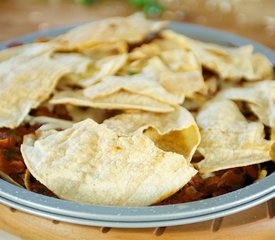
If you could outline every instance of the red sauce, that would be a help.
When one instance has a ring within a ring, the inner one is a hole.
[[[22,185],[22,179],[26,171],[26,167],[20,150],[21,143],[22,145],[24,135],[30,134],[35,132],[41,125],[35,125],[23,124],[18,127],[14,129],[0,128],[0,170],[8,175],[21,185]],[[56,105],[51,112],[47,107],[40,107],[34,110],[32,110],[30,114],[34,116],[45,116],[58,118],[62,119],[71,120],[71,118],[68,113],[65,107],[66,106]],[[50,196],[54,196],[54,194],[44,186],[36,180],[32,178],[31,190],[35,192]]]
[[[12,174],[16,174],[23,173],[26,169],[20,150],[20,144],[21,146],[23,140],[23,136],[34,132],[39,126],[35,125],[36,126],[22,125],[14,129],[0,128],[0,171],[1,171],[9,175]]]
[[[33,192],[34,192],[48,196],[53,197],[57,197],[56,195],[45,186],[38,181],[34,178],[31,175],[30,182],[30,188],[29,190]]]
[[[162,205],[182,203],[187,202],[209,198],[220,195],[239,189],[248,185],[252,183],[259,178],[259,165],[251,165],[249,166],[229,169],[215,172],[215,175],[204,179],[202,177],[199,173],[194,176],[185,186],[176,193],[159,203],[154,205]]]

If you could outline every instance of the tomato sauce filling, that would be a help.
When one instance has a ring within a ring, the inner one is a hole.
[[[248,166],[233,168],[225,170],[217,171],[211,176],[204,178],[199,172],[182,188],[177,192],[171,196],[159,203],[154,205],[163,205],[181,203],[189,202],[213,197],[221,195],[244,187],[251,184],[259,178],[259,174],[261,166],[257,164]]]
[[[24,179],[27,169],[24,162],[20,149],[21,143],[22,145],[24,135],[30,134],[35,132],[40,126],[39,124],[31,125],[27,124],[22,124],[18,127],[14,129],[0,128],[0,171],[6,174],[22,186],[26,187],[24,183]],[[55,105],[51,111],[46,107],[40,107],[30,112],[30,115],[35,116],[44,116],[57,118],[67,120],[72,120],[68,113],[65,106],[61,105]],[[35,192],[50,196],[54,196],[54,194],[43,185],[31,176],[30,177],[30,190]]]

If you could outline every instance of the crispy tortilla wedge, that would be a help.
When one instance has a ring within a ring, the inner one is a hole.
[[[78,202],[102,205],[127,206],[145,206],[158,202],[179,190],[182,186],[186,184],[197,171],[189,165],[183,156],[178,154],[164,151],[156,147],[152,141],[143,134],[139,134],[127,137],[120,137],[112,130],[107,128],[105,124],[100,125],[90,119],[88,119],[74,125],[70,128],[59,132],[54,130],[38,132],[34,135],[25,136],[21,150],[26,164],[32,175],[56,194],[60,198]]]
[[[158,147],[166,151],[175,152],[181,154],[189,161],[190,161],[200,141],[200,133],[195,121],[190,113],[185,109],[179,106],[176,110],[170,113],[158,113],[142,112],[140,111],[124,113],[108,119],[102,122],[121,136],[129,136],[144,132],[149,137],[153,140]]]
[[[240,167],[265,162],[274,159],[275,145],[274,141],[265,139],[264,128],[263,124],[259,122],[248,122],[239,110],[236,104],[229,100],[217,98],[206,104],[202,110],[198,113],[197,120],[198,124],[201,128],[201,134],[202,138],[201,143],[198,148],[198,150],[205,158],[197,164],[200,172],[206,173],[229,168]]]

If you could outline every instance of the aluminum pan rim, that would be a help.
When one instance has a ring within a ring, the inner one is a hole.
[[[221,212],[228,211],[239,205],[244,205],[255,201],[263,196],[268,195],[275,197],[271,194],[275,189],[275,173],[262,180],[256,183],[241,189],[221,196],[199,201],[181,204],[177,204],[165,206],[145,207],[134,208],[132,207],[117,207],[99,206],[75,203],[58,199],[56,199],[30,192],[12,185],[0,179],[0,196],[3,203],[11,201],[16,202],[24,209],[32,208],[42,212],[59,215],[66,216],[70,218],[82,218],[101,221],[117,221],[124,225],[128,222],[140,222],[163,221],[187,218],[199,218],[204,215]],[[212,29],[191,24],[172,23],[170,28],[178,32],[186,34],[188,36],[200,39],[206,41],[210,41],[227,45],[233,45],[238,46],[248,44],[252,44],[256,52],[260,52],[267,56],[275,64],[275,54],[272,50],[250,40],[228,33]],[[8,41],[0,45],[0,49],[5,48],[9,43],[17,41],[22,42],[29,42],[39,37],[55,36],[71,29],[74,25],[67,27],[35,33]]]
[[[95,219],[105,221],[116,221],[125,222],[130,221],[135,222],[146,221],[159,221],[184,218],[197,216],[225,210],[253,201],[269,193],[275,192],[275,172],[273,174],[258,182],[246,187],[224,195],[203,200],[188,203],[149,207],[119,207],[99,206],[84,204],[80,204],[72,202],[53,198],[30,192],[26,190],[13,185],[2,180],[0,180],[0,198],[16,202],[22,206],[34,208],[51,213],[78,218]]]
[[[226,216],[243,211],[258,205],[267,201],[275,197],[275,190],[250,202],[228,209],[216,212],[212,212],[208,214],[185,218],[155,221],[143,222],[134,222],[126,221],[128,222],[110,221],[104,221],[95,219],[90,219],[76,218],[68,216],[46,212],[41,210],[29,207],[23,206],[17,203],[0,197],[0,202],[8,206],[22,211],[27,213],[32,214],[37,216],[59,221],[77,224],[90,226],[124,228],[140,228],[163,227],[179,225],[196,223],[200,222],[214,219]]]

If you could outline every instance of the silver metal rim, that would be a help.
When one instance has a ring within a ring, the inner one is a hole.
[[[275,197],[275,191],[274,191],[259,198],[241,205],[231,208],[216,212],[212,212],[208,214],[200,215],[192,217],[159,221],[147,221],[133,222],[129,221],[125,222],[115,221],[103,221],[99,219],[92,219],[80,218],[47,212],[35,208],[27,207],[12,201],[6,199],[0,198],[0,203],[4,204],[8,206],[22,211],[27,213],[32,214],[37,216],[59,221],[77,224],[83,225],[103,227],[126,228],[140,228],[163,227],[179,225],[196,223],[204,221],[210,220],[229,215],[242,211],[246,210],[253,207],[265,202]]]

